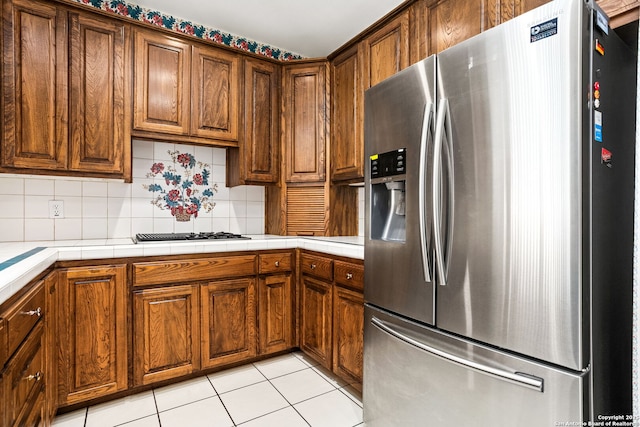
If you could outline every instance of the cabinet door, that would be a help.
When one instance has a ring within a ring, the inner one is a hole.
[[[67,61],[65,13],[49,2],[33,0],[3,0],[3,97],[3,117],[2,166],[53,170],[67,168]]]
[[[46,385],[46,418],[52,420],[57,410],[58,402],[57,390],[59,367],[59,352],[58,337],[59,333],[58,320],[58,274],[54,271],[44,278],[45,298],[45,325],[46,347],[45,369],[46,375],[45,381]]]
[[[60,388],[59,403],[64,404],[72,404],[127,389],[127,328],[126,265],[108,266],[75,268],[61,271],[59,276],[60,310],[59,326],[60,330],[60,347],[63,358],[60,365]]]
[[[199,345],[200,341],[198,317],[198,301],[197,286],[186,285],[151,289],[134,292],[133,299],[134,314],[133,319],[133,372],[135,385],[143,385],[191,373],[199,369]]]
[[[365,81],[364,84],[365,89],[371,87],[401,70],[409,66],[409,12],[406,11],[386,24],[380,29],[364,40],[364,55],[366,63]]]
[[[489,14],[483,14],[483,0],[445,0],[439,2],[435,2],[428,7],[428,22],[429,34],[427,35],[429,42],[428,55],[435,54],[447,48],[478,34],[489,26],[487,20]]]
[[[288,349],[292,346],[292,327],[293,323],[292,314],[291,283],[291,274],[280,274],[261,277],[259,281],[258,302],[258,314],[259,344],[260,354],[271,353]]]
[[[364,299],[362,293],[353,291],[337,286],[334,290],[333,323],[333,371],[347,381],[354,382],[354,386],[361,388],[363,368],[363,346],[364,324]]]
[[[202,328],[202,364],[204,368],[222,365],[246,359],[256,355],[256,324],[255,277],[214,282],[201,286]]]
[[[195,46],[192,48],[191,113],[191,135],[208,138],[234,141],[238,141],[238,127],[240,112],[239,102],[240,86],[240,59],[238,55],[218,49]]]
[[[499,4],[500,8],[500,22],[495,23],[494,25],[490,25],[491,27],[511,19],[548,2],[550,0],[500,0],[502,1],[492,0]],[[598,4],[602,7],[600,0]]]
[[[238,150],[228,150],[228,185],[238,185],[246,183],[277,183],[279,175],[279,169],[278,165],[280,148],[279,129],[279,80],[280,66],[269,62],[249,58],[244,60],[244,134]]]
[[[325,177],[326,93],[326,62],[314,64],[285,65],[283,86],[284,100],[284,148],[285,178],[287,182],[323,182]]]
[[[332,369],[332,285],[302,274],[301,279],[300,312],[300,348],[328,369]]]
[[[129,100],[124,95],[131,93],[126,89],[125,68],[128,57],[129,27],[117,21],[111,21],[73,12],[70,16],[69,25],[70,37],[70,121],[70,169],[78,171],[99,172],[123,174],[125,165],[131,162],[125,160],[125,148],[130,145],[130,126],[125,114]]]
[[[11,426],[34,425],[26,422],[32,413],[39,413],[41,419],[44,406],[43,398],[45,386],[45,351],[46,345],[43,322],[39,322],[8,364],[6,371],[3,375],[5,384],[6,416],[3,425]]]
[[[331,138],[331,181],[344,181],[360,179],[364,177],[363,166],[364,144],[363,137],[364,119],[363,115],[364,107],[364,89],[362,75],[362,52],[357,45],[332,60],[332,69],[331,92],[332,96]]]
[[[136,31],[135,35],[134,68],[135,81],[134,92],[134,129],[179,135],[187,135],[189,131],[189,125],[190,107],[189,103],[190,91],[190,45],[178,39],[155,32]]]

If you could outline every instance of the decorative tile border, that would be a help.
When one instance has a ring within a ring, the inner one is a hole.
[[[5,269],[24,260],[29,257],[45,249],[45,247],[37,247],[14,257],[3,262],[0,262],[0,271]]]
[[[88,5],[98,9],[174,31],[242,50],[282,61],[304,58],[301,55],[289,52],[215,29],[207,27],[153,10],[120,0],[72,0],[78,3]]]

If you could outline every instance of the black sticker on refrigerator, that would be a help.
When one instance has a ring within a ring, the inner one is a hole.
[[[549,37],[557,34],[558,30],[558,22],[557,17],[553,19],[534,26],[530,30],[530,42],[532,43]]]

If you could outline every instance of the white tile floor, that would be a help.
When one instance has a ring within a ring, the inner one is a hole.
[[[285,355],[238,367],[86,408],[58,416],[54,420],[53,427],[97,427],[102,426],[153,427],[194,427],[203,426],[226,427],[238,426],[247,427],[347,427],[362,426],[363,414],[360,394],[299,351]]]

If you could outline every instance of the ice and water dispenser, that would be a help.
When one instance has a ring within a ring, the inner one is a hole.
[[[406,205],[405,196],[406,174],[406,148],[370,156],[370,183],[371,187],[370,200],[370,239],[399,242],[406,242]]]

